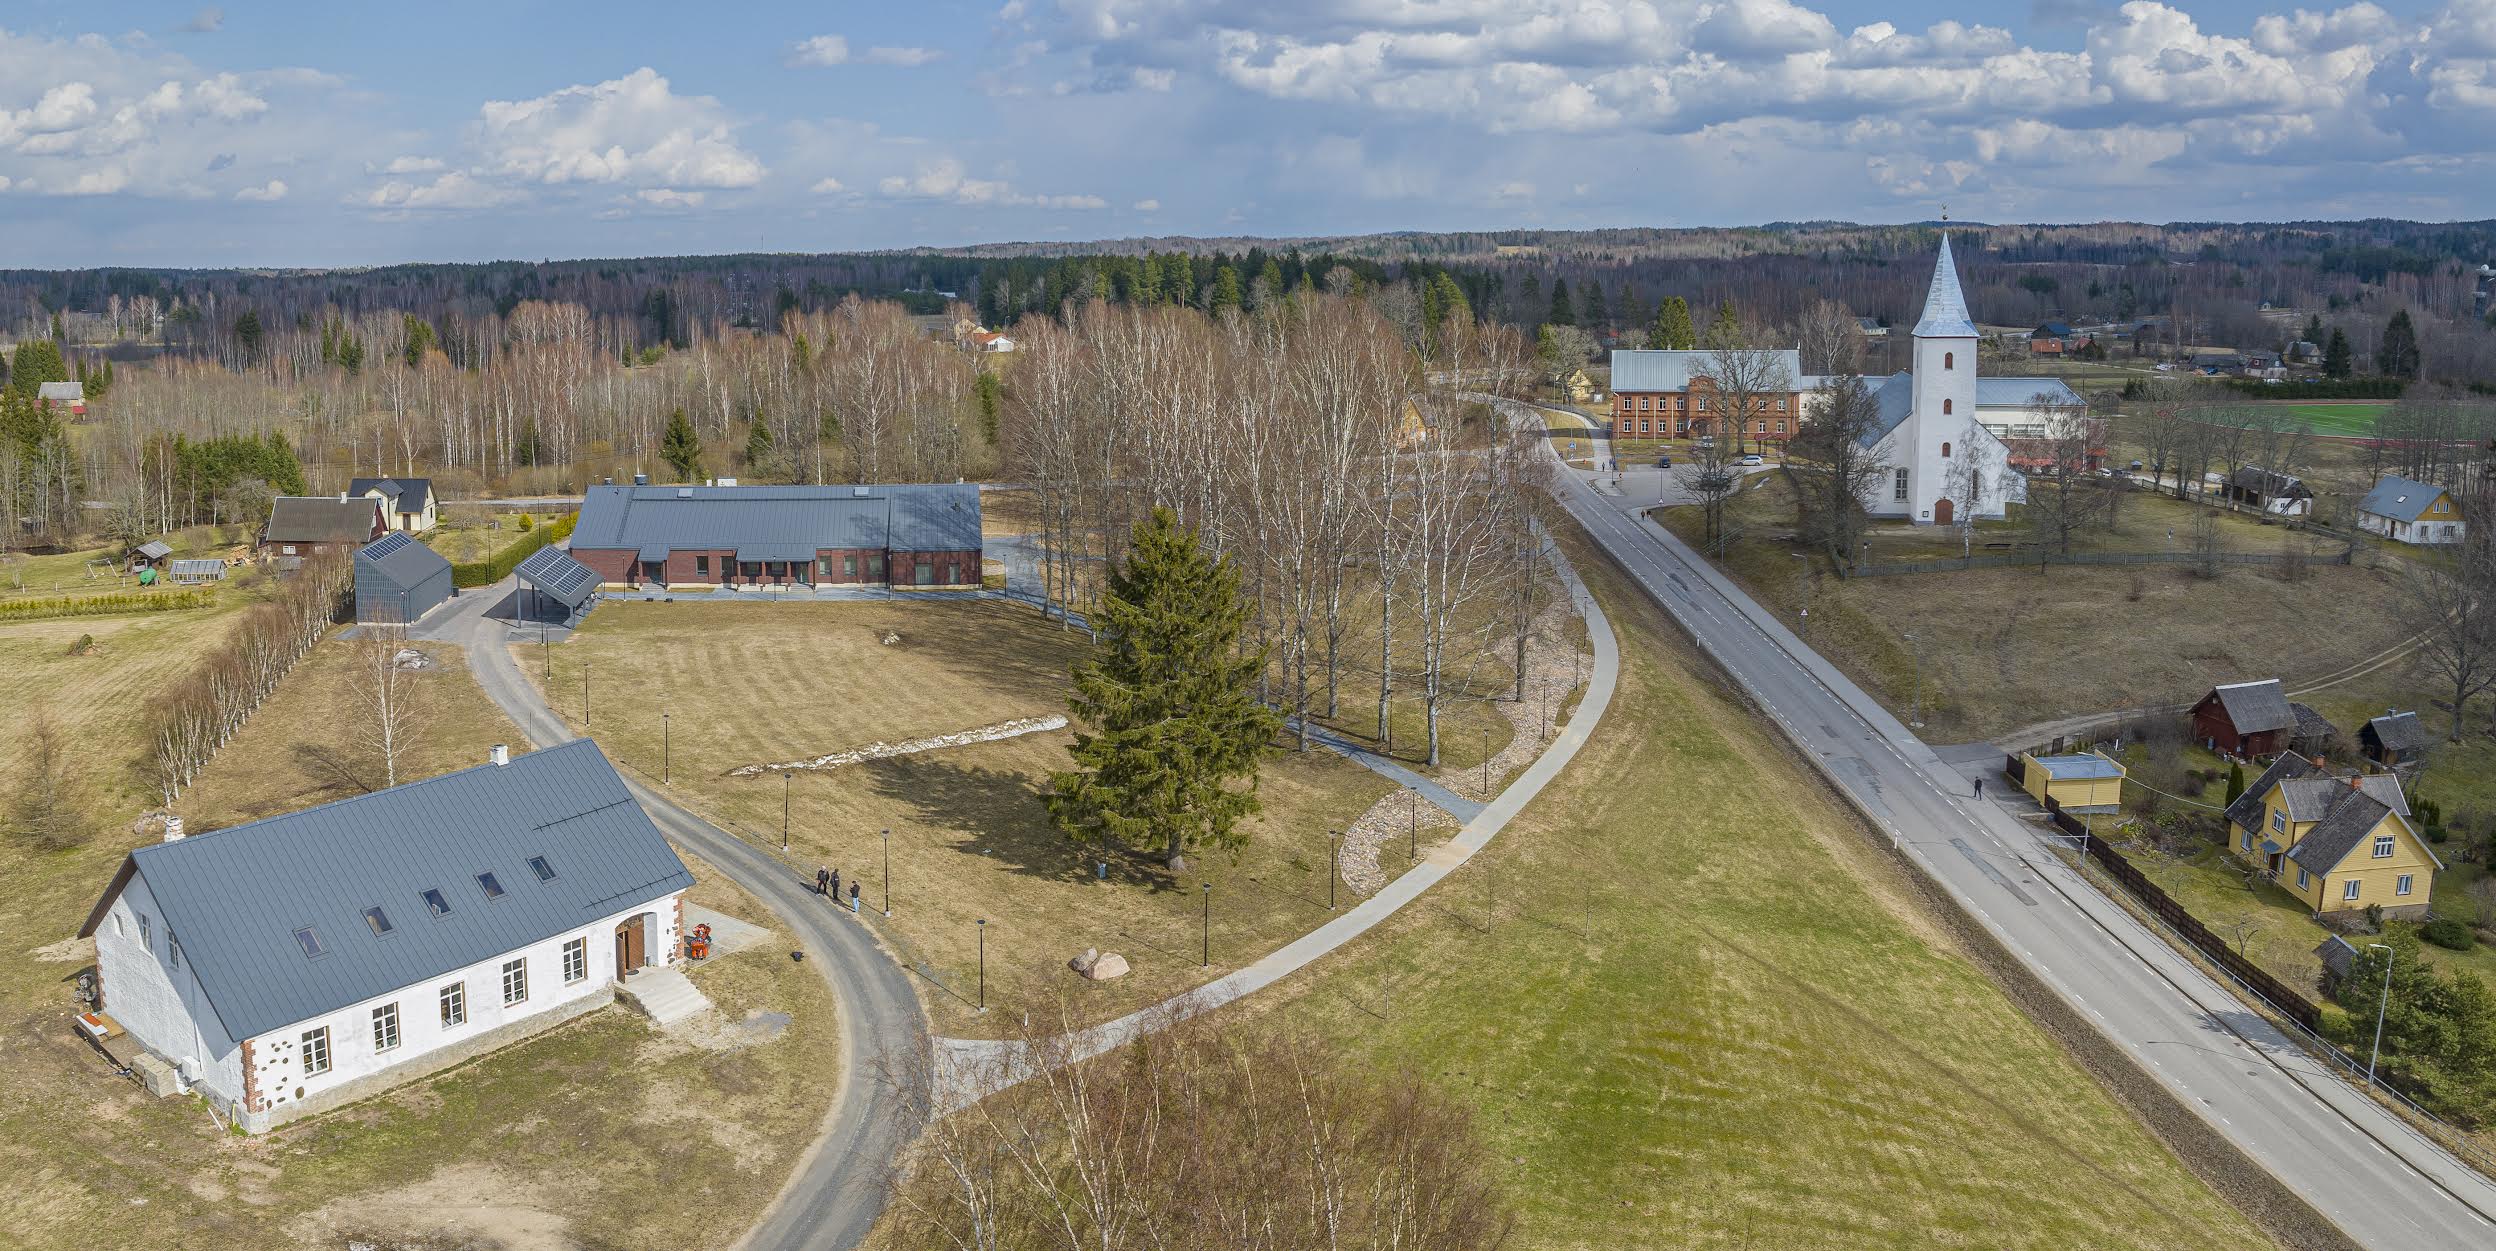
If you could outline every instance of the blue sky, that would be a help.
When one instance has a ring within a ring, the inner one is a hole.
[[[0,17],[0,265],[302,265],[868,247],[1163,234],[1318,234],[1400,229],[1728,224],[1813,218],[2010,220],[2490,216],[2496,184],[2496,0],[2298,8],[2230,0],[1801,1],[1797,0],[989,0],[979,3],[688,6],[647,4],[121,5],[15,0]]]

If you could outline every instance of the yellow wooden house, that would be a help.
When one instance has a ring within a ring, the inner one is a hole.
[[[2379,906],[2388,917],[2418,917],[2426,913],[2435,873],[2443,867],[2416,827],[2396,776],[2339,774],[2292,751],[2283,753],[2227,810],[2232,852],[2307,903],[2318,916]]]
[[[2389,474],[2379,480],[2356,508],[2360,528],[2397,542],[2416,545],[2442,545],[2460,543],[2465,536],[2466,520],[2449,493],[2440,486]]]
[[[2042,805],[2049,797],[2064,811],[2083,814],[2119,812],[2126,771],[2120,763],[2100,753],[2038,756],[2031,753],[2021,754],[2022,787]]]

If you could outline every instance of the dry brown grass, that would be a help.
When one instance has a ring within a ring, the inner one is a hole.
[[[789,860],[804,873],[824,864],[863,884],[862,903],[875,910],[883,903],[883,830],[891,829],[892,936],[905,958],[932,975],[919,981],[939,1033],[999,1033],[1001,1017],[978,1015],[980,918],[986,917],[986,998],[990,1008],[1017,1011],[1072,996],[1083,1019],[1102,1019],[1184,990],[1277,947],[1327,918],[1328,830],[1346,826],[1392,787],[1374,774],[1325,751],[1278,755],[1259,777],[1265,812],[1250,822],[1243,852],[1200,855],[1175,877],[1150,857],[1107,854],[1108,877],[1050,826],[1039,797],[1048,773],[1072,766],[1063,730],[794,777],[729,778],[732,769],[987,725],[1010,718],[1063,713],[1071,666],[1089,642],[1016,604],[930,598],[903,602],[606,604],[553,657],[552,703],[578,726],[582,663],[590,667],[591,731],[617,761],[656,780],[662,770],[662,708],[675,795],[758,846],[779,852],[784,785],[789,800]],[[1125,954],[1135,972],[1105,984],[1078,979],[1065,962],[1089,947]],[[1212,969],[1199,968],[1204,882],[1213,883]],[[545,671],[540,649],[520,644],[514,654],[534,679]]]
[[[2383,609],[2396,596],[2397,575],[2387,568],[2314,563],[2305,581],[2291,583],[2264,567],[2236,567],[2205,580],[2183,565],[1983,569],[1839,580],[1816,558],[1808,583],[1785,535],[1793,528],[1790,501],[1773,478],[1770,487],[1744,493],[1734,515],[1746,536],[1732,544],[1726,566],[1751,594],[1792,626],[1801,607],[1811,608],[1807,641],[1903,718],[1912,710],[1917,661],[1905,633],[1919,636],[1924,680],[1924,737],[1935,743],[1982,739],[2042,721],[2190,701],[2216,682],[2281,676],[2296,682],[2328,675],[2397,645],[2404,637]],[[2187,544],[2192,506],[2134,496],[2117,533],[2091,532],[2091,546],[2134,551],[2163,551],[2169,524]],[[1953,541],[1926,528],[1876,547],[1876,560],[1935,559]],[[2229,516],[2223,532],[2231,550],[2276,551],[2288,531]],[[1697,543],[1695,509],[1670,509],[1662,516],[1684,539]],[[1998,535],[2018,533],[2011,526],[1979,532]]]

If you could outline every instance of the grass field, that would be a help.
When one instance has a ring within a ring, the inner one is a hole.
[[[817,1091],[839,1056],[830,997],[813,970],[755,951],[695,972],[702,988],[733,1014],[764,1007],[793,1017],[778,1040],[731,1053],[696,1053],[655,1035],[626,1007],[599,1013],[442,1075],[258,1139],[224,1135],[193,1098],[154,1100],[110,1071],[70,1030],[74,980],[93,950],[71,937],[122,855],[138,840],[130,822],[157,798],[138,771],[149,692],[174,680],[231,627],[230,611],[0,625],[0,718],[17,727],[43,708],[80,753],[76,795],[95,837],[86,847],[43,854],[13,837],[0,840],[0,929],[12,942],[0,969],[0,1037],[8,1041],[10,1080],[0,1084],[0,1165],[19,1181],[0,1202],[0,1245],[167,1245],[212,1249],[344,1244],[347,1238],[446,1230],[437,1245],[501,1245],[493,1240],[661,1249],[713,1244],[766,1203],[821,1120]],[[303,766],[296,743],[333,741],[344,704],[342,645],[327,642],[296,670],[175,809],[204,828],[335,798],[346,792]],[[449,648],[439,652],[434,713],[404,768],[419,774],[474,763],[490,741],[518,742]],[[766,915],[699,864],[696,898],[750,918]],[[24,736],[0,733],[0,777],[17,777]],[[67,644],[82,632],[95,636],[95,653],[72,658]]]
[[[1926,739],[1935,742],[1976,741],[2042,721],[2189,701],[2216,682],[2279,676],[2295,682],[2332,673],[2395,646],[2402,636],[2385,614],[2368,609],[2394,594],[2397,576],[2390,568],[2313,564],[2304,582],[2287,582],[2265,568],[2234,568],[2205,581],[2184,566],[2001,568],[1844,580],[1819,572],[1806,579],[1794,554],[1792,498],[1777,474],[1729,505],[1730,522],[1744,536],[1731,544],[1726,569],[1791,624],[1809,606],[1807,643],[1835,661],[1895,713],[1907,715],[1915,706],[1919,649]],[[2195,507],[2141,492],[2127,498],[2119,532],[2088,531],[2076,546],[2085,549],[2163,551],[2170,528],[2185,543]],[[1930,527],[1882,527],[1872,537],[1874,563],[1956,557],[1956,536]],[[2233,514],[2222,518],[2222,543],[2230,550],[2273,552],[2298,538],[2281,528]],[[1674,508],[1660,515],[1678,535],[1698,546],[1702,524],[1695,508]],[[2014,521],[1979,526],[1975,543],[2026,539]],[[2273,645],[2279,636],[2299,639],[2292,658]]]
[[[1071,766],[1064,730],[795,776],[727,777],[733,769],[1063,712],[1070,668],[1089,642],[1016,604],[934,600],[841,604],[607,604],[552,655],[551,703],[580,726],[582,665],[590,669],[590,731],[620,763],[654,778],[668,771],[676,795],[759,846],[778,852],[786,793],[791,861],[803,872],[823,864],[862,884],[866,905],[882,904],[884,829],[891,829],[892,934],[941,980],[921,983],[938,1032],[971,1035],[1006,1030],[1002,1014],[977,1015],[982,917],[986,917],[986,999],[991,1008],[1037,1007],[1068,996],[1078,1017],[1099,1020],[1180,991],[1269,951],[1328,917],[1329,837],[1394,788],[1374,774],[1323,750],[1278,756],[1259,778],[1265,813],[1251,822],[1244,852],[1199,855],[1175,878],[1150,858],[1108,854],[1108,878],[1049,825],[1039,795],[1048,773]],[[1135,971],[1113,982],[1077,979],[1065,963],[1088,948],[1121,952]],[[1199,968],[1204,881],[1212,883],[1212,970]],[[547,656],[523,644],[515,655],[533,679],[543,674]]]
[[[1756,716],[1681,662],[1689,643],[1580,543],[1572,551],[1622,632],[1623,683],[1600,729],[1564,775],[1470,867],[1350,948],[1234,1011],[1267,1027],[1319,1031],[1356,1063],[1409,1067],[1472,1106],[1522,1220],[1515,1245],[1539,1248],[2203,1247],[2267,1242],[2165,1150],[1928,919],[1928,904]]]
[[[2256,406],[2265,410],[2278,412],[2302,423],[2312,434],[2340,437],[2371,437],[2381,414],[2392,406],[2392,401],[2255,401]]]

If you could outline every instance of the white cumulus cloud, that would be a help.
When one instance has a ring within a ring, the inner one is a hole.
[[[263,185],[245,187],[235,192],[234,197],[237,201],[253,202],[273,202],[285,198],[289,189],[286,183],[279,179],[271,179]]]

